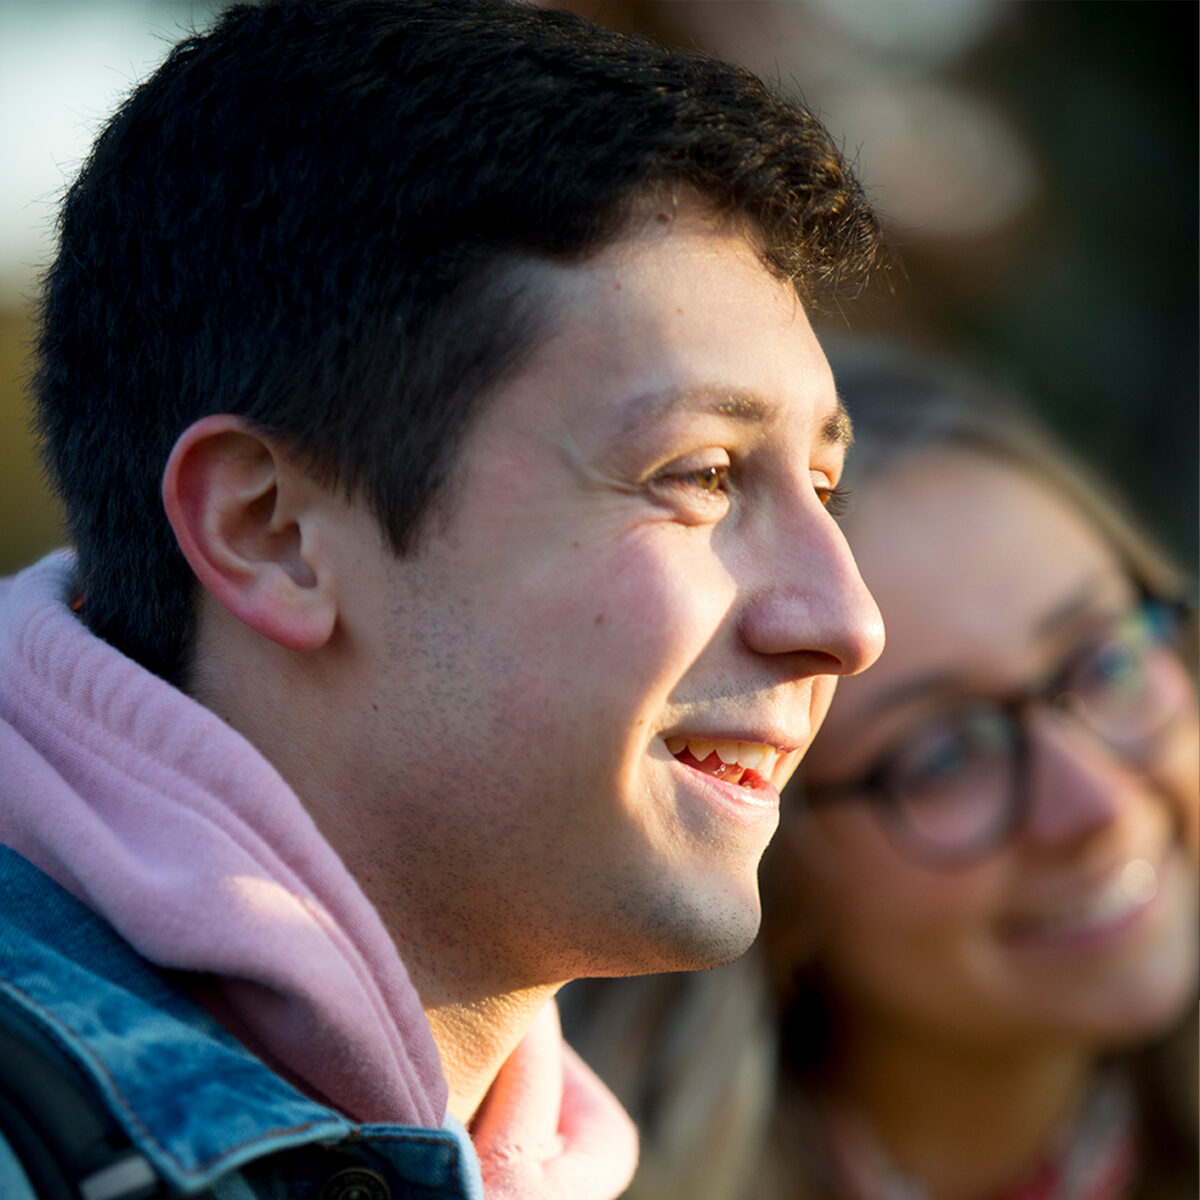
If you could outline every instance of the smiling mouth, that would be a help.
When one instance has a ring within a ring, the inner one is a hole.
[[[1087,896],[1038,914],[1009,922],[1005,932],[1009,941],[1018,942],[1027,940],[1060,939],[1093,935],[1115,928],[1134,917],[1151,904],[1159,891],[1161,870],[1144,858],[1134,858],[1105,884]]]
[[[759,743],[743,742],[716,742],[675,737],[665,739],[668,751],[680,762],[722,781],[748,788],[767,786],[781,753],[776,747]]]

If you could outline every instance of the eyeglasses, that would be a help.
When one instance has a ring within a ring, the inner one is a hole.
[[[1028,803],[1030,754],[1026,715],[1033,706],[1045,707],[1086,727],[1123,761],[1143,765],[1152,760],[1170,726],[1188,705],[1192,694],[1191,681],[1175,649],[1187,606],[1148,599],[1087,639],[1045,683],[1002,698],[979,698],[935,715],[907,735],[865,775],[853,781],[806,789],[805,800],[814,806],[849,798],[867,798],[899,846],[916,859],[935,865],[958,865],[992,852],[1021,824]]]

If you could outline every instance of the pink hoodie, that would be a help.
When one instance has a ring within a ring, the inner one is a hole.
[[[448,1093],[437,1050],[414,989],[381,920],[288,786],[254,747],[210,712],[90,634],[68,609],[72,558],[57,553],[0,586],[0,843],[11,846],[102,916],[149,962],[212,976],[214,1010],[252,1050],[301,1088],[359,1121],[441,1127]],[[554,1004],[550,1004],[500,1071],[473,1135],[489,1200],[530,1197],[606,1200],[626,1187],[636,1160],[636,1133],[616,1101],[562,1040]]]

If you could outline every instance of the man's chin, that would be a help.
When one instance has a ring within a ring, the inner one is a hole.
[[[630,960],[626,968],[613,974],[645,974],[669,971],[704,970],[734,961],[747,951],[757,936],[762,919],[756,880],[740,889],[728,884],[720,888],[709,888],[671,897],[660,896],[656,905],[646,907],[636,915],[626,909],[627,931],[639,930],[634,945],[625,940]]]

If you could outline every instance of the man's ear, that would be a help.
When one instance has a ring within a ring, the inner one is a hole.
[[[265,637],[291,650],[312,650],[324,645],[332,634],[337,615],[332,564],[322,558],[325,491],[299,467],[276,441],[259,433],[240,417],[225,414],[206,417],[189,426],[179,437],[168,459],[162,482],[162,500],[178,544],[199,581],[231,614]]]

